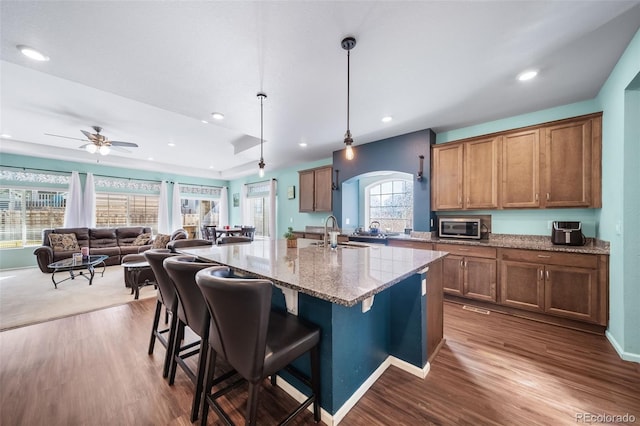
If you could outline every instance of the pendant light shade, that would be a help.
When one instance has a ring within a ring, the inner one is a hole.
[[[260,100],[261,114],[261,121],[260,128],[261,126],[260,143],[261,153],[260,160],[258,164],[259,168],[259,177],[264,177],[265,169],[264,171],[265,165],[263,157],[263,101],[267,96],[263,93],[258,93],[257,96]]]
[[[346,160],[352,160],[354,157],[354,151],[352,146],[353,142],[352,136],[350,131],[349,122],[350,114],[349,116],[350,104],[350,50],[354,48],[356,44],[356,39],[352,37],[348,37],[342,40],[341,45],[343,49],[347,50],[347,128],[344,139],[344,144],[346,145],[345,156]]]

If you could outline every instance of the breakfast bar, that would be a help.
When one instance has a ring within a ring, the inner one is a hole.
[[[437,263],[445,256],[446,252],[394,247],[343,244],[334,249],[320,245],[317,241],[298,239],[298,248],[287,248],[286,240],[264,240],[251,243],[186,248],[179,251],[206,261],[227,265],[238,275],[270,279],[280,291],[274,291],[272,304],[320,326],[321,330],[321,403],[323,419],[327,424],[334,424],[340,421],[349,410],[389,365],[395,365],[421,377],[425,377],[429,369],[427,346],[427,273],[430,265]],[[281,373],[277,383],[295,397],[306,389],[292,376]],[[297,360],[296,367],[302,370],[308,370],[308,360]],[[433,310],[441,315],[441,310]]]

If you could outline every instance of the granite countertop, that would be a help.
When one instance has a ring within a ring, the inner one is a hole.
[[[234,270],[253,276],[270,279],[277,285],[295,290],[340,305],[351,307],[365,299],[386,289],[423,269],[433,262],[445,256],[445,252],[385,246],[381,245],[371,246],[341,245],[335,250],[317,245],[317,240],[298,239],[298,248],[286,248],[286,240],[257,240],[249,244],[245,243],[183,248],[180,253],[192,255],[204,260],[215,262],[230,266]]]
[[[508,248],[549,251],[573,253],[604,255],[610,255],[609,243],[604,241],[591,238],[587,238],[587,243],[583,246],[578,246],[556,245],[552,244],[550,237],[537,235],[494,234],[490,234],[489,239],[475,240],[465,240],[433,237],[431,232],[418,232],[414,231],[409,235],[402,234],[398,236],[390,236],[386,239],[394,239],[448,244],[482,246],[485,247]]]

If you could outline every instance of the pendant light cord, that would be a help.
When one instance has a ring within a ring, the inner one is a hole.
[[[265,96],[260,96],[261,108],[261,162],[263,159],[263,97]]]
[[[347,132],[350,132],[349,124],[350,112],[350,50],[347,51],[348,64],[347,87]]]

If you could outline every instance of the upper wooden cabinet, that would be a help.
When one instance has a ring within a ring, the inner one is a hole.
[[[432,204],[434,210],[485,209],[493,209],[498,208],[498,166],[500,137],[495,137],[460,143],[433,146],[432,178]]]
[[[601,207],[601,113],[593,114],[467,140],[433,146],[432,187],[432,205],[434,210],[522,208],[589,207]],[[453,162],[461,157],[461,163]]]
[[[332,166],[325,166],[318,168],[299,171],[299,212],[332,212]]]

